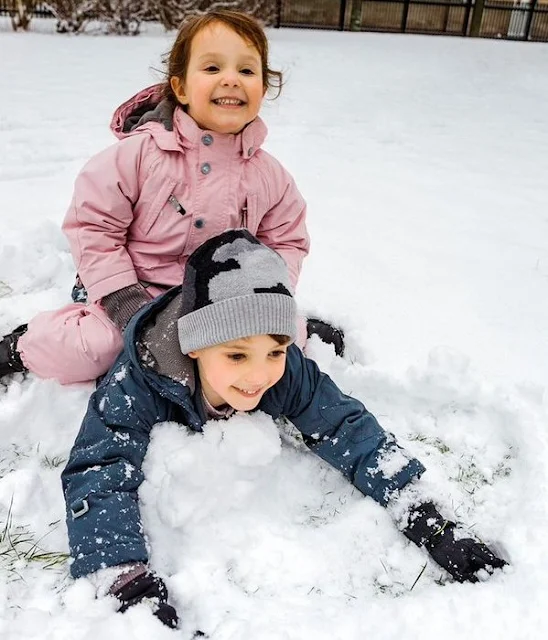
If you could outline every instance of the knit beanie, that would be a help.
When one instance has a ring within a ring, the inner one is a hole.
[[[192,351],[245,337],[257,335],[286,335],[293,341],[296,336],[296,304],[292,295],[287,267],[282,257],[259,241],[245,229],[234,229],[211,238],[193,252],[187,262],[182,288],[182,302],[181,315],[178,321],[178,335],[182,353],[187,354]]]

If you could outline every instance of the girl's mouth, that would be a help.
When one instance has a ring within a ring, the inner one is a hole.
[[[224,97],[211,100],[213,103],[219,106],[244,106],[245,102],[237,98],[232,98]]]

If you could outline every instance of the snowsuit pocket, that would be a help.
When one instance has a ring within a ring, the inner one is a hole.
[[[241,226],[247,228],[252,235],[256,235],[259,226],[258,215],[258,196],[255,192],[247,195],[246,203],[241,213]]]
[[[169,179],[162,185],[147,212],[139,223],[139,226],[143,234],[148,234],[150,230],[158,218],[161,212],[167,203],[177,182],[177,180]]]

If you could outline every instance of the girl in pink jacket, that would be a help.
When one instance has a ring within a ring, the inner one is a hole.
[[[74,303],[57,310],[44,312],[0,340],[0,376],[28,370],[43,378],[54,378],[63,384],[92,380],[107,372],[123,346],[122,332],[133,314],[153,298],[182,281],[188,256],[209,238],[229,228],[244,227],[286,259],[293,288],[297,283],[303,259],[310,248],[305,223],[306,205],[291,176],[276,159],[260,148],[268,130],[258,114],[267,90],[281,88],[282,75],[268,66],[268,43],[263,29],[253,18],[239,12],[219,11],[193,18],[182,25],[167,58],[167,82],[143,90],[116,110],[110,127],[120,140],[90,160],[76,180],[73,198],[63,224],[78,273],[78,285],[73,292]],[[316,332],[342,352],[342,333],[316,320],[308,321],[308,333]],[[307,332],[303,321],[298,342],[303,346]]]

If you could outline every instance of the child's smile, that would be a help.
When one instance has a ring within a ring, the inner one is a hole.
[[[213,99],[214,104],[218,106],[225,107],[237,107],[242,106],[246,102],[237,98],[224,97],[222,98],[217,98]]]
[[[264,387],[262,386],[261,386],[254,390],[250,390],[242,389],[234,385],[234,389],[239,392],[245,397],[250,398],[258,396],[260,393],[261,397],[264,391]]]

